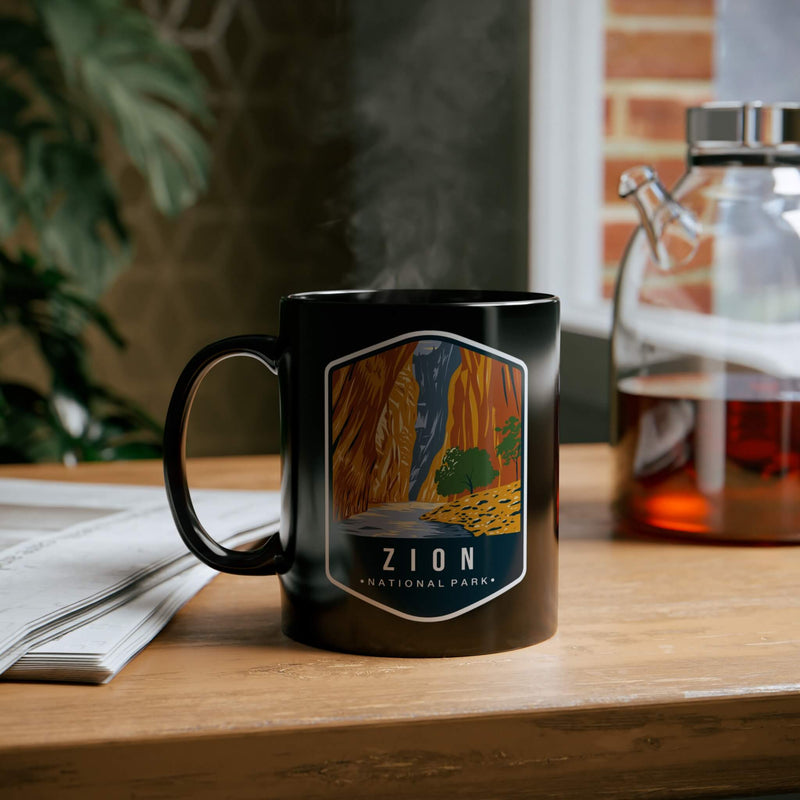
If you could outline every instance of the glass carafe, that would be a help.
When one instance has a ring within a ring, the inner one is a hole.
[[[619,193],[634,203],[642,219],[624,254],[617,283],[612,344],[612,437],[617,467],[615,506],[619,527],[632,532],[731,541],[800,542],[800,106],[748,104],[710,104],[687,111],[688,171],[669,194],[651,168],[637,167],[622,175]]]

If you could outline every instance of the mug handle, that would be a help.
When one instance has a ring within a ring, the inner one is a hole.
[[[259,548],[247,551],[232,550],[223,546],[213,539],[200,523],[192,502],[186,476],[185,447],[188,420],[193,400],[200,383],[207,373],[218,363],[228,358],[242,356],[255,358],[276,375],[280,349],[276,337],[261,335],[231,337],[215,342],[203,348],[189,361],[179,377],[170,401],[165,422],[164,443],[164,476],[168,499],[176,526],[185,544],[204,563],[219,571],[236,574],[253,575],[274,574],[285,570],[285,558],[278,533],[271,534]]]

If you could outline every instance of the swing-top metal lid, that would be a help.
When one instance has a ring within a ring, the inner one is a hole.
[[[690,152],[705,151],[721,151],[770,148],[793,149],[800,147],[800,103],[782,103],[766,104],[759,102],[714,102],[687,109],[686,134]]]

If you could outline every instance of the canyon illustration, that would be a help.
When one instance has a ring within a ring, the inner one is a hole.
[[[400,537],[405,538],[503,536],[521,532],[524,424],[523,368],[499,357],[478,351],[460,340],[431,337],[407,341],[361,357],[330,371],[330,435],[331,523],[333,531],[361,536]]]

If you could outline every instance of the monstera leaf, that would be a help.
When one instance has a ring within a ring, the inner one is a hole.
[[[129,259],[130,251],[128,234],[119,216],[114,190],[90,146],[71,139],[50,140],[45,131],[31,136],[26,151],[27,170],[22,188],[22,202],[39,233],[39,244],[43,260],[75,275],[79,286],[87,296],[98,297]]]
[[[100,120],[109,118],[125,151],[146,179],[155,203],[162,212],[173,216],[193,204],[207,185],[209,158],[206,142],[190,120],[209,122],[202,83],[185,50],[159,37],[150,19],[120,0],[35,0],[36,18],[0,17],[0,55],[9,58],[17,68],[6,83],[0,76],[0,132],[16,140],[21,154],[22,178],[16,184],[4,175],[0,181],[0,237],[10,236],[21,219],[29,219],[35,231],[43,260],[76,277],[76,282],[87,296],[98,297],[130,259],[130,242],[118,212],[118,199],[100,160]]]
[[[128,7],[120,0],[37,0],[37,6],[52,40],[69,85],[86,95],[86,99],[109,113],[132,160],[147,177],[156,204],[166,214],[175,214],[194,203],[207,184],[208,153],[205,141],[185,117],[192,116],[207,122],[208,115],[197,73],[184,50],[159,38],[148,18]]]

